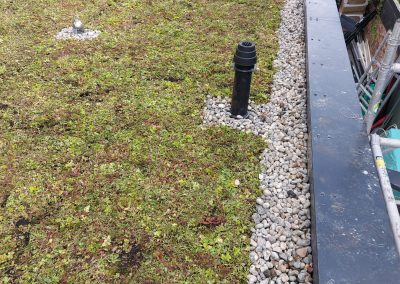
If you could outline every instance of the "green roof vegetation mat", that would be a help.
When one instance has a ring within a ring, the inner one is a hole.
[[[119,0],[66,1],[3,1],[0,5],[0,164],[0,283],[245,283],[249,265],[248,254],[251,219],[258,191],[259,155],[266,146],[261,138],[222,127],[205,128],[201,125],[203,101],[207,95],[230,96],[233,75],[231,66],[234,49],[240,40],[251,40],[257,42],[260,72],[254,76],[251,96],[257,101],[266,101],[273,74],[272,63],[279,45],[275,33],[279,25],[281,0],[189,1],[183,0],[137,1]],[[60,29],[70,26],[77,13],[86,27],[101,30],[100,36],[92,41],[57,41],[54,37]]]

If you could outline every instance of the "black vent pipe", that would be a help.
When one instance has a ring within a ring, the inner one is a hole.
[[[257,60],[256,52],[255,43],[246,41],[243,41],[238,44],[234,58],[234,66],[235,74],[233,90],[232,98],[231,103],[231,112],[232,116],[236,117],[240,115],[244,118],[246,118],[249,116],[248,111],[248,106],[252,73],[255,71],[255,67]]]

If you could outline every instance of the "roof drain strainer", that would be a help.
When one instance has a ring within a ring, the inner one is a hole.
[[[243,41],[238,44],[234,58],[234,65],[235,74],[232,98],[231,103],[231,113],[232,117],[239,118],[249,118],[248,108],[250,89],[252,73],[255,71],[255,67],[257,60],[255,43],[246,41]]]

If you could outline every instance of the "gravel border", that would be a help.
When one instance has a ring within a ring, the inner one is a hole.
[[[208,96],[203,113],[203,122],[207,125],[227,125],[234,128],[260,135],[267,141],[269,146],[261,155],[261,161],[260,186],[264,194],[256,200],[256,212],[252,217],[255,223],[251,236],[250,251],[251,266],[248,278],[250,284],[312,283],[311,272],[312,274],[311,234],[310,197],[307,166],[307,142],[308,138],[306,104],[305,42],[304,23],[304,4],[302,0],[286,0],[285,5],[281,12],[282,21],[278,33],[280,48],[274,64],[277,71],[274,77],[271,96],[268,103],[259,105],[250,102],[250,117],[246,119],[235,119],[230,117],[229,108],[230,104],[228,99]]]
[[[60,32],[55,35],[56,40],[66,40],[70,39],[81,40],[90,40],[94,39],[99,36],[101,32],[97,30],[95,30],[85,29],[82,33],[78,33],[74,32],[73,26],[68,28],[63,28]]]

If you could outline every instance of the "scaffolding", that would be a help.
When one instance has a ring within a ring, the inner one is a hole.
[[[377,73],[377,77],[375,81],[375,86],[373,90],[370,88],[369,84],[363,85],[363,81],[360,81],[357,87],[361,87],[362,89],[369,99],[368,108],[365,115],[364,120],[366,124],[367,132],[370,133],[372,129],[373,124],[377,115],[379,107],[381,104],[382,96],[390,80],[394,74],[397,70],[397,66],[395,63],[397,56],[397,51],[400,44],[400,18],[395,24],[392,33],[390,33],[387,42],[387,48],[384,57],[382,61],[379,65],[379,69]],[[360,96],[360,100],[365,103],[362,96]],[[372,95],[367,91],[372,91]],[[386,35],[384,40],[386,43]],[[375,60],[375,55],[373,60]],[[364,112],[366,110],[363,108]]]
[[[377,169],[381,187],[384,197],[389,217],[395,240],[398,253],[400,254],[400,218],[392,188],[387,171],[382,152],[382,146],[390,148],[400,148],[400,140],[396,139],[383,138],[376,134],[371,134],[371,145],[376,167]]]
[[[381,137],[372,131],[372,127],[377,116],[384,105],[393,92],[400,80],[400,64],[396,63],[397,59],[397,53],[400,43],[400,19],[396,21],[393,31],[388,31],[385,36],[374,55],[364,74],[360,78],[356,86],[362,110],[365,113],[364,120],[367,132],[370,136],[371,146],[380,183],[390,221],[394,236],[397,251],[400,256],[400,217],[389,176],[383,156],[382,147],[387,151],[392,151],[400,147],[400,139],[393,139]],[[394,76],[396,81],[382,102],[383,94]],[[377,59],[378,55],[386,44],[386,50],[381,62]],[[373,65],[379,66],[377,70],[372,70]]]

